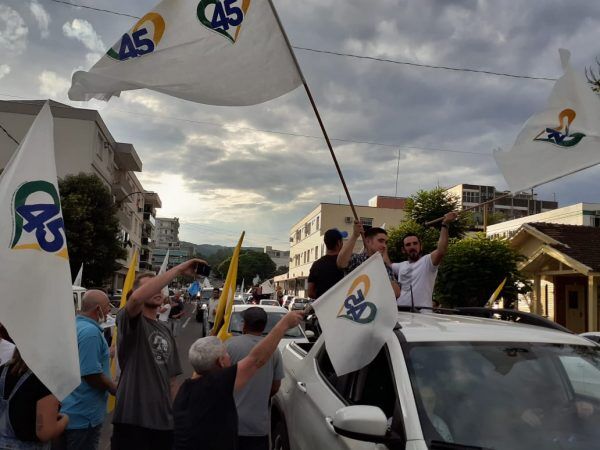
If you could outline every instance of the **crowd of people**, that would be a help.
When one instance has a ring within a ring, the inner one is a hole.
[[[94,450],[98,448],[106,413],[109,393],[116,397],[112,426],[111,448],[115,450],[212,449],[267,450],[269,446],[269,400],[277,391],[284,376],[281,358],[277,346],[287,330],[298,325],[304,316],[299,312],[290,312],[263,338],[267,317],[263,309],[253,306],[244,312],[243,334],[223,342],[213,335],[196,340],[189,349],[188,357],[193,370],[192,376],[181,383],[177,380],[182,370],[176,339],[184,311],[184,303],[178,292],[172,301],[163,294],[163,288],[180,275],[193,276],[197,265],[205,261],[192,259],[158,275],[147,273],[139,275],[124,307],[117,315],[116,323],[118,332],[116,355],[107,342],[102,326],[111,309],[107,294],[99,289],[85,292],[76,322],[81,378],[81,383],[61,404],[29,369],[4,329],[0,327],[0,449]],[[414,235],[405,236],[402,245],[407,261],[392,264],[387,253],[387,233],[383,228],[373,227],[366,229],[357,221],[347,241],[338,229],[328,230],[323,237],[328,252],[313,264],[308,279],[308,296],[319,298],[346,275],[377,252],[382,253],[387,272],[399,306],[428,309],[432,307],[432,293],[438,268],[448,248],[448,228],[457,215],[449,212],[444,218],[437,248],[429,254],[422,255],[420,238]],[[220,290],[215,288],[207,310],[209,329],[213,331]],[[111,377],[110,360],[114,355],[121,371],[117,381]],[[364,249],[361,253],[353,253],[356,242],[362,234]]]

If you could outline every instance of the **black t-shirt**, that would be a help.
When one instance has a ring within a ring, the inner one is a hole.
[[[36,413],[37,401],[51,394],[50,392],[33,373],[32,373],[14,395],[9,404],[10,412],[9,419],[17,438],[22,441],[39,441],[36,434]],[[4,400],[8,398],[20,377],[12,375],[9,368],[6,378],[6,385],[4,388]],[[6,365],[0,366],[0,374],[6,366]]]
[[[181,386],[173,403],[174,417],[174,441],[173,450],[237,450],[238,419],[236,406],[233,394],[237,368],[237,364],[230,367],[212,372],[197,379],[187,379]]]
[[[309,283],[314,283],[316,288],[316,297],[317,299],[344,277],[344,272],[337,267],[337,255],[324,255],[313,263],[310,270],[308,280]]]
[[[173,306],[172,307],[170,311],[169,316],[171,318],[175,315],[180,314],[183,310],[183,300],[175,300],[176,304]]]

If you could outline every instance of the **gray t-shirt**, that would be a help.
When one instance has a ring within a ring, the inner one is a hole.
[[[142,314],[131,318],[125,308],[118,313],[117,320],[118,358],[121,371],[117,393],[113,423],[129,424],[156,430],[173,430],[172,400],[170,390],[170,379],[182,373],[177,347],[171,331],[163,322],[146,318]]]
[[[238,413],[238,436],[265,436],[269,434],[269,403],[272,381],[284,379],[282,359],[280,352],[276,350],[269,360],[253,377],[242,390],[236,392],[234,396]],[[227,349],[234,365],[249,354],[251,350],[262,338],[261,336],[247,335],[235,336],[226,341]]]

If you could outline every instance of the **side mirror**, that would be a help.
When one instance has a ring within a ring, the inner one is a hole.
[[[332,423],[335,432],[342,436],[357,440],[378,443],[385,442],[389,439],[387,435],[388,425],[387,418],[381,409],[377,407],[364,405],[355,405],[342,408],[337,411],[333,418]]]
[[[311,341],[315,339],[315,333],[311,330],[305,330],[305,334],[308,340]]]

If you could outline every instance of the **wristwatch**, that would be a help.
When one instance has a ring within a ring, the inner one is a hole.
[[[441,227],[443,227],[447,229],[449,228],[448,224],[444,223],[443,224],[442,222]]]

